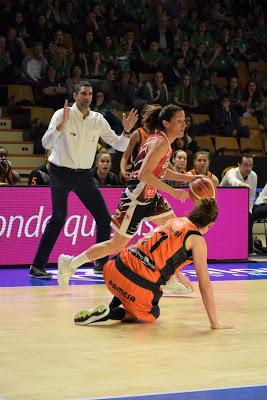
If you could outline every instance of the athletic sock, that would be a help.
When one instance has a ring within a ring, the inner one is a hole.
[[[114,296],[112,300],[109,305],[109,308],[112,309],[119,307],[122,303],[121,303],[120,299],[115,296]]]
[[[121,307],[117,307],[112,309],[111,309],[109,314],[108,317],[109,319],[114,320],[121,320],[125,317],[126,313],[125,309]]]
[[[124,308],[120,307],[116,307],[116,308],[111,309],[109,314],[106,316],[98,320],[98,322],[105,321],[110,320],[108,319],[115,320],[122,320],[126,314],[126,312]]]
[[[75,270],[79,267],[88,262],[89,262],[88,258],[85,251],[79,255],[73,258],[71,262],[71,268],[72,266]]]

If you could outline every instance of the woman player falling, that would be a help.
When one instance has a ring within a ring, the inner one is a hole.
[[[210,281],[207,263],[207,246],[203,236],[213,225],[217,217],[218,211],[215,199],[210,198],[200,200],[187,217],[173,218],[163,225],[157,227],[133,245],[124,250],[114,259],[107,262],[104,267],[103,275],[107,287],[114,297],[109,305],[100,305],[90,310],[82,310],[75,315],[74,322],[79,325],[85,325],[101,321],[112,320],[153,322],[160,316],[160,310],[158,304],[162,294],[161,286],[165,284],[174,273],[178,273],[183,267],[193,261],[197,276],[201,295],[210,323],[211,329],[226,329],[232,327],[218,323],[212,285]]]

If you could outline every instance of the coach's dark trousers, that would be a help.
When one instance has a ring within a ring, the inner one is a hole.
[[[97,230],[96,242],[101,242],[109,239],[111,231],[110,224],[111,217],[106,206],[105,202],[97,185],[93,178],[89,169],[81,169],[77,170],[64,167],[59,167],[50,163],[50,175],[52,202],[52,216],[43,234],[34,259],[33,265],[39,268],[45,268],[56,241],[66,221],[68,209],[68,197],[70,192],[73,191],[93,216],[96,222]],[[109,257],[105,257],[99,261],[106,261]]]

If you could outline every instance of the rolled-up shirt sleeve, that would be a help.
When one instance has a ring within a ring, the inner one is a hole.
[[[55,112],[52,117],[49,126],[42,139],[42,144],[45,149],[52,149],[54,146],[61,133],[57,130],[57,126],[62,122],[63,116],[63,109],[60,109]]]
[[[118,136],[111,128],[107,121],[102,116],[99,128],[101,133],[100,136],[105,142],[114,148],[114,149],[122,152],[125,151],[128,145],[130,139],[124,135],[122,134]]]

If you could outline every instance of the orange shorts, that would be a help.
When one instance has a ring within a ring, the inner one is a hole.
[[[117,268],[115,264],[115,260],[110,260],[104,265],[103,276],[108,290],[116,297],[120,299],[125,310],[139,320],[146,322],[154,322],[159,317],[160,311],[158,304],[159,300],[162,295],[162,291],[160,289],[156,292],[142,287],[125,277]]]

